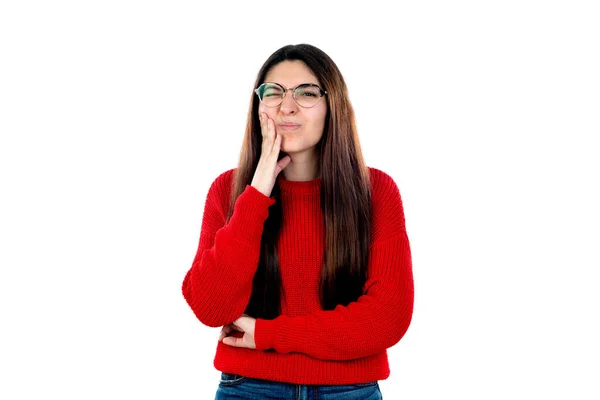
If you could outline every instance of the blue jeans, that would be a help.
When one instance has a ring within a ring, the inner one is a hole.
[[[382,395],[377,381],[368,383],[347,385],[302,385],[278,382],[245,377],[238,375],[222,373],[215,400],[226,400],[230,399],[247,400],[277,399],[302,400],[382,400]]]

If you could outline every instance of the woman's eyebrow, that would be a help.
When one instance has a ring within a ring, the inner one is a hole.
[[[292,88],[307,84],[313,85],[320,86],[318,83],[314,82],[304,82],[297,85],[293,86],[291,86],[287,87],[288,88]],[[286,86],[280,83],[273,81],[265,81],[265,83],[275,83],[281,86],[282,87],[286,88],[286,87]]]

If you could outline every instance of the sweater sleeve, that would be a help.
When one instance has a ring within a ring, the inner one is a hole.
[[[367,290],[358,300],[345,306],[339,305],[333,310],[321,310],[308,315],[293,317],[282,315],[272,320],[256,319],[255,340],[257,350],[273,349],[281,353],[300,352],[319,359],[330,360],[350,360],[376,354],[396,344],[403,337],[409,326],[412,318],[414,295],[414,288],[409,241],[406,233],[402,233],[376,244],[371,248],[370,267],[373,271],[365,286]]]
[[[224,206],[229,195],[225,187],[229,184],[221,175],[210,187],[205,204],[198,249],[192,264],[184,279],[182,287],[183,296],[199,320],[204,324],[211,327],[223,326],[237,319],[245,311],[252,291],[252,283],[259,261],[261,239],[265,222],[269,215],[268,207],[275,203],[275,199],[266,196],[251,185],[247,185],[243,193],[237,198],[232,216],[229,223],[225,223],[226,210]]]
[[[346,360],[355,359],[376,354],[398,343],[409,327],[412,317],[414,298],[414,286],[410,245],[404,224],[404,216],[400,196],[396,185],[390,181],[385,188],[385,198],[380,199],[378,210],[373,210],[378,239],[371,245],[368,266],[368,278],[364,286],[363,295],[346,306],[339,305],[333,310],[322,310],[306,315],[294,317],[282,315],[272,320],[256,319],[254,338],[257,350],[273,349],[281,353],[299,352],[322,360]]]

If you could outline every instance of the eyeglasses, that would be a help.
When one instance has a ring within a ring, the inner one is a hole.
[[[294,88],[285,89],[279,84],[271,82],[267,82],[262,84],[254,90],[261,102],[267,107],[276,107],[281,104],[288,90],[292,90],[294,100],[295,100],[298,105],[304,108],[310,108],[315,106],[327,92],[315,84],[302,84]]]

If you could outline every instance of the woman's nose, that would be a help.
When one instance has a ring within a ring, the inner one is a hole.
[[[298,106],[294,98],[293,97],[293,93],[289,88],[286,92],[286,93],[280,106],[281,111],[285,114],[289,114],[292,113],[297,112],[297,108]]]

